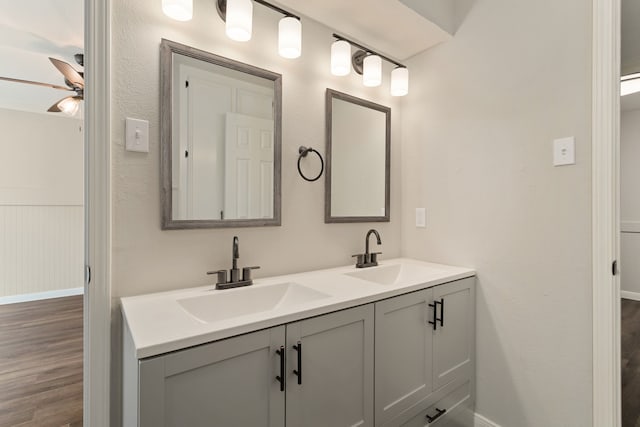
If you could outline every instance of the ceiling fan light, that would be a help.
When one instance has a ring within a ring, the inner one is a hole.
[[[409,73],[407,67],[398,67],[393,70],[391,74],[391,87],[390,91],[392,96],[404,96],[408,94]]]
[[[349,74],[351,69],[351,46],[346,40],[338,40],[331,44],[331,74],[338,76],[344,76]]]
[[[375,87],[380,85],[382,80],[381,73],[382,75],[382,64],[381,57],[377,55],[369,55],[365,57],[363,64],[363,85],[369,87]]]
[[[253,0],[227,0],[226,9],[226,33],[229,38],[236,41],[247,41],[251,39],[252,33],[252,24],[253,4]]]
[[[302,37],[301,22],[297,18],[288,16],[283,18],[279,22],[279,53],[282,57],[291,59],[300,57],[301,53]]]
[[[621,86],[620,90],[621,92],[621,96],[632,94],[640,91],[640,73],[635,73],[627,75],[621,77]]]
[[[65,114],[70,116],[74,116],[78,112],[80,103],[79,100],[74,97],[69,97],[60,101],[57,105],[61,112]]]
[[[193,0],[162,0],[162,9],[165,15],[175,20],[180,21],[188,21],[192,19],[193,13]]]

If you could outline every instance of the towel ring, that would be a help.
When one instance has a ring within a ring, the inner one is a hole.
[[[297,165],[298,171],[302,178],[309,182],[313,182],[319,179],[323,173],[324,169],[324,161],[321,154],[316,150],[310,147],[299,146],[299,156]],[[306,157],[309,152],[313,152],[317,155],[320,160],[321,164],[321,169],[318,175],[314,178],[309,178],[303,174],[300,166],[301,158]]]

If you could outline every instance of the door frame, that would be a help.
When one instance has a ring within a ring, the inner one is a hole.
[[[96,1],[84,0],[84,38],[85,52],[84,75],[86,83],[84,104],[85,190],[85,263],[87,267],[85,279],[84,306],[84,353],[83,416],[85,426],[97,427],[110,426],[110,375],[111,353],[111,307],[110,256],[111,252],[110,153],[110,36],[111,0]]]
[[[621,0],[593,0],[592,113],[592,278],[593,302],[593,427],[604,426],[619,427],[621,423],[620,326],[620,286],[619,275],[612,274],[612,263],[619,258],[619,176],[620,76]]]

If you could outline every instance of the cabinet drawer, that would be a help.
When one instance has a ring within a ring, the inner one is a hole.
[[[425,409],[402,425],[402,427],[429,427],[433,426],[442,427],[473,427],[473,417],[471,397],[471,382],[466,382],[446,395],[436,403]]]

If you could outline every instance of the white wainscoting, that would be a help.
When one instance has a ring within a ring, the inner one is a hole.
[[[83,288],[84,272],[83,205],[48,206],[0,205],[0,297],[40,293],[77,288]]]

